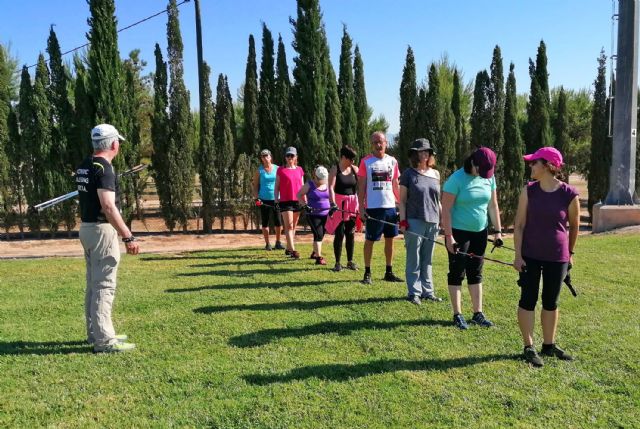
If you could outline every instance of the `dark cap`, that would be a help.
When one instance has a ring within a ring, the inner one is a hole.
[[[481,177],[487,179],[493,177],[494,173],[494,169],[496,162],[496,155],[490,148],[486,147],[480,147],[474,151],[471,155],[471,159],[474,165],[478,168],[478,172]]]
[[[414,140],[409,150],[412,151],[429,151],[433,153],[435,153],[435,152],[428,139],[424,138],[421,138]]]
[[[288,147],[285,151],[285,155],[289,155],[290,154],[298,156],[297,155],[297,151],[295,147]]]

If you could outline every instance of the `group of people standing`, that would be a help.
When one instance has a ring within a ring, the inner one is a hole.
[[[495,177],[496,155],[489,147],[477,148],[467,156],[461,168],[453,172],[441,187],[441,178],[436,166],[436,152],[429,139],[415,139],[409,150],[410,167],[400,174],[397,160],[386,153],[387,143],[384,133],[376,132],[371,137],[371,153],[360,160],[359,168],[355,164],[356,152],[347,145],[341,149],[339,162],[328,171],[324,166],[315,167],[312,180],[304,182],[304,172],[297,164],[297,151],[292,146],[285,151],[286,166],[280,168],[272,164],[270,151],[264,149],[261,154],[262,164],[255,177],[254,192],[261,209],[266,249],[270,250],[268,223],[272,216],[276,230],[276,248],[280,248],[278,213],[282,213],[287,241],[286,254],[298,259],[300,255],[295,249],[295,230],[300,212],[304,212],[314,237],[311,257],[320,265],[328,264],[322,254],[322,241],[326,232],[335,235],[333,246],[335,259],[334,271],[342,271],[342,246],[346,242],[347,268],[357,270],[353,257],[357,215],[365,225],[364,266],[363,285],[373,285],[371,266],[374,243],[384,238],[385,272],[383,279],[390,282],[404,282],[393,271],[394,238],[402,231],[406,250],[405,272],[408,301],[419,306],[424,301],[441,302],[442,298],[436,295],[433,280],[433,257],[435,244],[445,244],[448,256],[448,288],[454,326],[462,330],[468,329],[469,323],[488,328],[495,324],[485,316],[483,309],[483,273],[484,257],[489,239],[489,221],[493,224],[493,246],[502,246],[502,229],[498,204],[498,188]],[[523,188],[519,202],[514,232],[515,248],[514,268],[520,273],[521,296],[518,311],[518,322],[523,338],[525,359],[534,366],[542,366],[544,362],[533,346],[534,313],[542,277],[542,312],[543,346],[540,354],[571,361],[571,356],[555,344],[558,316],[557,303],[563,281],[571,265],[579,223],[579,200],[575,189],[557,178],[563,163],[562,154],[554,148],[546,147],[524,157],[530,168],[532,181]],[[462,313],[462,285],[466,276],[473,316],[467,321]],[[444,243],[436,241],[441,228],[444,233]]]
[[[384,236],[385,274],[383,279],[392,282],[403,282],[392,269],[394,239],[401,229],[405,234],[407,299],[418,306],[423,300],[442,301],[435,293],[432,262],[439,229],[443,229],[448,257],[448,289],[455,326],[463,331],[469,328],[462,312],[461,284],[466,276],[473,312],[470,322],[487,328],[494,325],[483,313],[482,272],[490,219],[495,231],[493,245],[501,245],[501,227],[495,176],[496,154],[487,147],[476,148],[465,160],[463,167],[452,173],[441,188],[435,149],[427,139],[421,138],[414,141],[409,151],[410,167],[400,175],[397,160],[386,153],[387,143],[384,133],[376,131],[371,137],[372,152],[355,165],[356,153],[349,145],[341,148],[339,161],[329,169],[321,165],[314,169],[313,178],[305,182],[303,169],[297,165],[298,155],[295,147],[285,149],[285,164],[280,167],[274,164],[269,149],[260,151],[261,164],[254,177],[253,190],[260,209],[266,250],[281,249],[293,259],[301,258],[295,246],[295,231],[302,211],[314,235],[312,257],[319,266],[328,264],[322,254],[322,243],[325,232],[334,234],[335,271],[359,269],[354,260],[354,237],[358,215],[366,225],[363,285],[373,284],[371,266],[374,243]],[[571,361],[572,356],[557,346],[555,340],[558,321],[558,299],[563,281],[572,265],[579,224],[579,198],[575,189],[557,178],[563,165],[562,153],[553,148],[545,147],[523,157],[530,169],[532,181],[523,188],[518,205],[514,230],[515,256],[513,266],[519,273],[520,296],[517,317],[524,344],[524,358],[534,366],[543,366],[542,355]],[[91,132],[94,153],[85,159],[76,171],[81,217],[80,240],[84,249],[86,264],[85,312],[88,343],[98,352],[120,352],[134,349],[135,345],[127,342],[127,335],[116,334],[111,321],[111,311],[116,289],[116,275],[120,260],[118,235],[122,237],[127,253],[139,253],[139,244],[120,216],[118,177],[111,163],[125,139],[111,124],[99,124]],[[543,344],[540,355],[535,349],[533,337],[535,314],[541,279]],[[270,220],[275,228],[275,245],[271,247],[269,229]],[[342,242],[346,247],[347,265],[342,265]],[[280,243],[283,231],[287,245]]]

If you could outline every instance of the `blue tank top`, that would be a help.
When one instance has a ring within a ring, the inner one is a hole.
[[[258,197],[262,200],[275,200],[274,192],[276,176],[278,166],[272,163],[271,173],[267,173],[262,165],[259,166],[259,190]]]

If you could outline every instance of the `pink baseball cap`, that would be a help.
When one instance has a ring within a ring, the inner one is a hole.
[[[474,151],[471,155],[472,160],[474,165],[477,166],[480,177],[487,179],[490,179],[494,174],[494,169],[496,162],[496,155],[490,148],[486,147],[480,147]]]
[[[523,157],[524,161],[528,162],[533,161],[540,159],[546,160],[550,164],[558,168],[562,167],[563,163],[563,158],[561,153],[556,148],[550,147],[542,147],[532,154],[524,155]]]

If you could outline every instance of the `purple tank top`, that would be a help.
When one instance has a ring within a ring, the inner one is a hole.
[[[568,243],[568,236],[567,227],[570,202],[578,195],[576,189],[565,183],[561,183],[558,189],[552,192],[546,192],[541,189],[539,182],[530,182],[527,187],[527,195],[528,199],[526,223],[523,234],[522,251],[523,256],[537,260],[553,262],[568,262],[570,258]]]
[[[309,190],[307,193],[307,201],[309,206],[314,209],[309,215],[316,216],[327,216],[329,211],[330,206],[328,186],[325,190],[319,190],[316,186],[314,181],[308,181]]]

